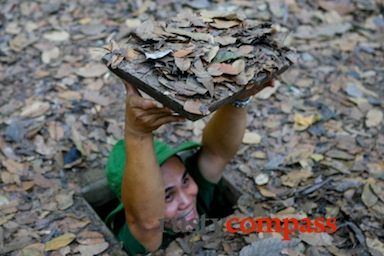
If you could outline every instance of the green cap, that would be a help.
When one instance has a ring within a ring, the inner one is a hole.
[[[126,157],[125,150],[125,144],[124,140],[119,140],[116,144],[111,151],[108,160],[106,167],[106,175],[110,186],[113,191],[121,202],[121,189],[122,179],[124,171]],[[178,147],[174,149],[168,146],[168,145],[157,140],[154,140],[155,151],[159,166],[163,164],[167,159],[173,156],[182,151],[194,148],[200,147],[200,144],[193,142],[186,142],[182,144]]]

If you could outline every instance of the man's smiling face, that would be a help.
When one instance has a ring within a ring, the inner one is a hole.
[[[165,187],[165,218],[172,219],[179,219],[183,218],[187,221],[193,218],[198,218],[196,203],[198,189],[197,185],[190,175],[187,172],[184,166],[178,157],[174,156],[165,161],[160,167],[162,172],[163,180]],[[168,223],[166,222],[164,226],[169,229],[172,229],[172,222]],[[177,221],[177,226],[178,230],[181,230],[181,221]],[[193,227],[187,227],[188,231]]]

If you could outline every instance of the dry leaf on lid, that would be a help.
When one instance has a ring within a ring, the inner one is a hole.
[[[181,57],[182,58],[176,57],[175,58],[175,63],[178,68],[183,72],[188,70],[190,68],[191,64],[191,60],[189,58],[185,58]]]
[[[205,106],[204,105],[199,99],[188,99],[184,104],[184,110],[191,113],[200,115],[204,115],[204,109],[201,108]]]
[[[214,22],[209,24],[211,25],[210,26],[220,29],[226,29],[239,25],[240,23],[239,21],[227,20],[218,19],[214,19]]]

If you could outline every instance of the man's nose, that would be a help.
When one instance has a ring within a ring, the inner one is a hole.
[[[188,195],[189,194],[184,192],[180,194],[180,208],[183,209],[187,208],[190,205],[191,201],[191,197]]]

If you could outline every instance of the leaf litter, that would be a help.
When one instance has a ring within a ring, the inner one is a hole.
[[[240,12],[220,11],[202,11],[197,15],[187,12],[180,13],[175,17],[159,23],[149,19],[140,25],[125,44],[120,45],[113,39],[104,48],[111,53],[107,65],[111,67],[112,71],[125,61],[135,69],[135,77],[149,76],[147,69],[140,72],[136,67],[143,65],[156,67],[150,71],[159,80],[158,87],[166,86],[165,90],[172,90],[166,94],[173,97],[179,96],[188,98],[183,105],[183,109],[190,113],[207,115],[211,112],[204,111],[204,106],[213,102],[214,98],[221,100],[226,97],[219,97],[215,89],[220,85],[227,87],[228,83],[222,83],[227,80],[240,91],[247,85],[260,83],[258,77],[262,74],[272,74],[284,70],[293,64],[287,56],[295,54],[294,50],[278,45],[273,35],[276,31],[272,27],[270,23],[261,23],[246,19],[244,14]],[[201,87],[205,87],[208,91],[196,90],[187,82],[192,78]],[[201,106],[199,101],[194,101],[200,98],[206,98]],[[162,87],[157,89],[162,92]],[[192,96],[194,100],[189,100]]]
[[[89,173],[94,177],[98,168],[103,169],[107,156],[119,133],[108,129],[110,122],[123,131],[121,115],[124,111],[122,84],[104,68],[91,70],[100,60],[88,50],[102,47],[113,34],[120,43],[150,16],[158,23],[183,11],[201,11],[192,6],[207,6],[212,10],[229,5],[232,10],[241,9],[249,19],[272,23],[280,44],[296,48],[300,58],[297,64],[282,74],[271,92],[258,94],[249,107],[247,126],[249,132],[260,136],[260,142],[242,145],[237,155],[230,164],[226,176],[245,194],[238,200],[232,217],[273,216],[280,212],[300,216],[304,213],[311,218],[330,216],[337,218],[338,231],[326,237],[291,235],[302,242],[285,245],[278,236],[272,244],[283,255],[382,255],[384,240],[382,229],[384,211],[383,162],[384,144],[382,115],[384,94],[381,85],[384,78],[382,45],[384,24],[381,12],[383,5],[378,1],[365,1],[359,0],[337,1],[223,1],[218,7],[216,1],[191,1],[188,5],[174,1],[133,1],[126,5],[105,1],[92,5],[76,1],[58,2],[58,9],[44,2],[16,1],[4,3],[0,15],[0,74],[0,169],[0,247],[4,254],[25,255],[43,254],[45,245],[54,239],[69,233],[76,234],[76,239],[66,246],[50,251],[54,255],[68,255],[88,251],[89,247],[77,247],[88,238],[98,243],[92,252],[101,251],[106,245],[98,235],[80,236],[81,232],[99,232],[110,245],[101,254],[110,255],[121,247],[111,240],[99,221],[81,202],[82,174]],[[205,253],[238,255],[242,249],[255,243],[250,255],[257,255],[262,242],[278,234],[257,233],[229,235],[223,231],[214,242],[209,240],[209,234],[184,237],[183,247],[179,241],[167,248],[167,253]],[[189,140],[198,141],[208,117],[198,121],[164,126],[154,133],[156,137],[174,145]],[[249,45],[231,46],[231,38],[223,35],[211,35],[218,44],[200,53],[201,63],[212,63],[222,46],[232,53],[220,57],[228,60],[216,63],[234,64],[237,59],[249,58],[253,51]],[[207,73],[215,79],[213,91],[195,78],[188,81],[200,95],[213,96],[223,87],[227,91],[233,81],[222,75],[214,76]],[[190,16],[185,23],[185,30],[193,24],[203,31],[206,22],[216,26],[233,28],[232,18],[207,18],[202,22]],[[192,59],[189,70],[207,67],[198,63],[197,68],[192,56],[198,49],[185,41],[186,46],[162,57]],[[63,169],[64,157],[76,147],[84,149],[67,169]],[[145,61],[145,54],[133,48],[120,53],[129,56],[129,61]],[[72,190],[76,191],[65,210],[59,210],[56,195],[68,196]],[[102,23],[98,34],[84,33],[84,24],[100,24],[100,19]],[[297,153],[296,157],[288,156],[308,144],[314,147],[313,154]],[[157,67],[167,80],[174,70],[164,64]],[[236,83],[245,86],[254,75],[250,70],[246,77],[237,77]],[[175,40],[184,40],[188,36],[171,33]],[[162,46],[157,44],[150,53],[158,52]],[[74,124],[79,134],[71,134]],[[148,68],[140,67],[140,72],[146,72]],[[315,115],[321,115],[321,119],[314,121]],[[48,17],[47,21],[41,22],[40,17]],[[201,42],[212,42],[210,37]],[[210,72],[221,72],[219,67]],[[295,118],[300,113],[304,120]]]

